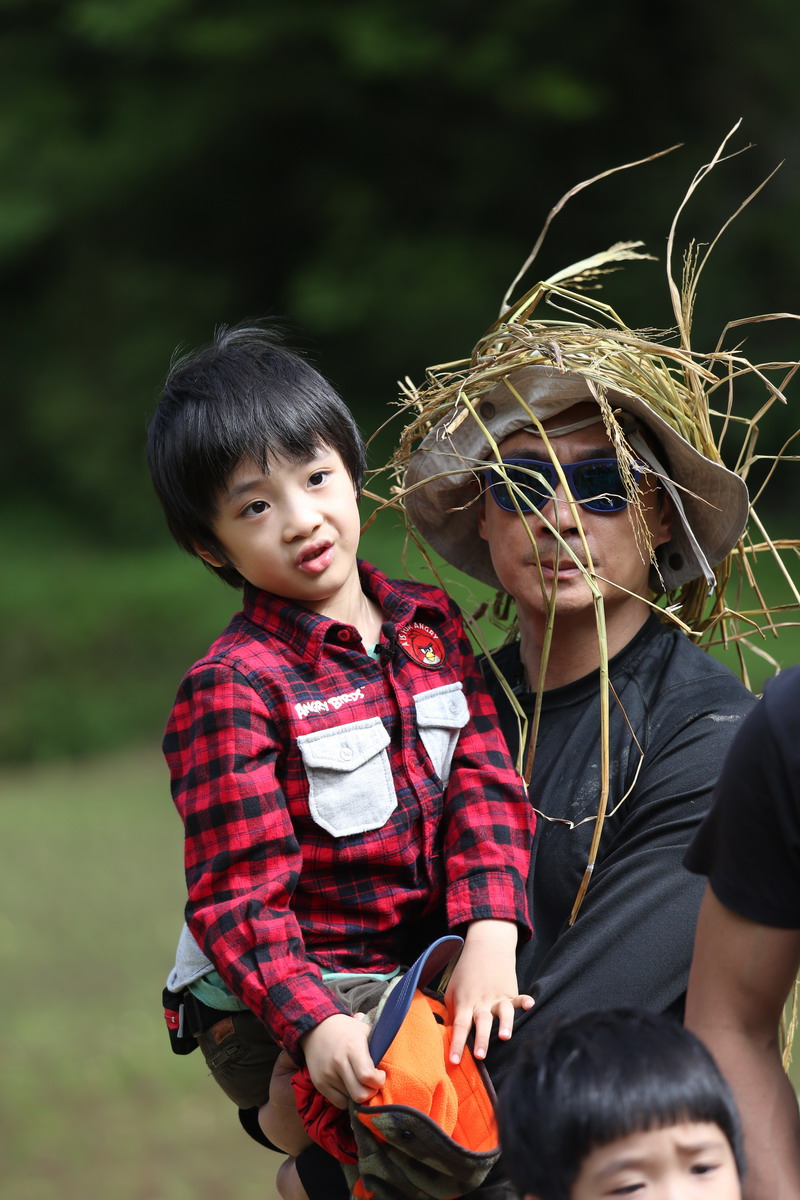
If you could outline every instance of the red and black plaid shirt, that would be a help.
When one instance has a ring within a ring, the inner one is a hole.
[[[535,817],[499,730],[493,704],[486,694],[456,607],[438,588],[391,580],[362,562],[362,586],[381,606],[385,620],[376,660],[366,653],[357,630],[248,587],[239,613],[181,684],[163,742],[176,806],[184,822],[188,926],[233,992],[260,1017],[277,1041],[296,1053],[299,1037],[342,1008],[322,981],[319,966],[336,971],[387,971],[404,962],[415,923],[443,908],[450,929],[488,918],[515,921],[524,939],[530,935],[525,889]]]

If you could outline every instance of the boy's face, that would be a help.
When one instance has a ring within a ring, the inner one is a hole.
[[[686,1122],[664,1128],[635,1133],[592,1150],[584,1161],[570,1193],[570,1200],[606,1200],[611,1197],[632,1196],[639,1200],[741,1200],[741,1185],[731,1146],[723,1132],[715,1123]]]
[[[283,459],[272,460],[268,474],[253,460],[243,460],[229,478],[225,491],[217,499],[217,514],[211,528],[231,563],[250,584],[324,615],[334,616],[346,613],[348,600],[360,589],[356,558],[360,534],[360,521],[354,484],[338,452],[322,446],[305,462],[297,464]],[[201,557],[215,566],[225,565],[203,548],[198,548]]]

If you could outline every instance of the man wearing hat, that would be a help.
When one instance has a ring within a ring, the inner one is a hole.
[[[527,1025],[602,1006],[637,1006],[681,1016],[702,883],[681,864],[685,849],[704,814],[725,752],[754,697],[738,679],[692,640],[724,589],[729,557],[744,531],[749,509],[745,482],[723,466],[708,432],[704,369],[692,356],[668,351],[628,329],[525,319],[522,304],[480,342],[468,364],[429,373],[427,387],[412,398],[418,416],[405,435],[396,464],[404,473],[404,504],[415,531],[447,562],[514,599],[519,635],[486,659],[486,672],[508,744],[528,779],[530,799],[540,817],[528,884],[535,938],[520,952],[520,984],[537,998],[533,1010],[520,1016],[515,1046]],[[488,1063],[501,1078],[506,1056],[498,1043]]]

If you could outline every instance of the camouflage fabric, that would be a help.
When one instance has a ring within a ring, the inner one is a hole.
[[[379,1065],[386,1073],[386,1085],[368,1104],[350,1104],[349,1115],[357,1150],[357,1164],[342,1164],[354,1200],[449,1200],[475,1192],[499,1159],[498,1136],[494,1113],[494,1091],[483,1066],[476,1062],[467,1048],[458,1066],[449,1062],[451,1031],[449,1015],[440,995],[417,989],[401,1027]],[[367,1019],[375,1024],[387,996]]]

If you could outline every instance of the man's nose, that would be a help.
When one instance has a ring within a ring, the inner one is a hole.
[[[535,511],[537,516],[541,518],[543,523],[547,523],[561,530],[577,527],[576,513],[570,503],[567,492],[562,483],[558,480],[552,493],[548,491],[548,495]]]

